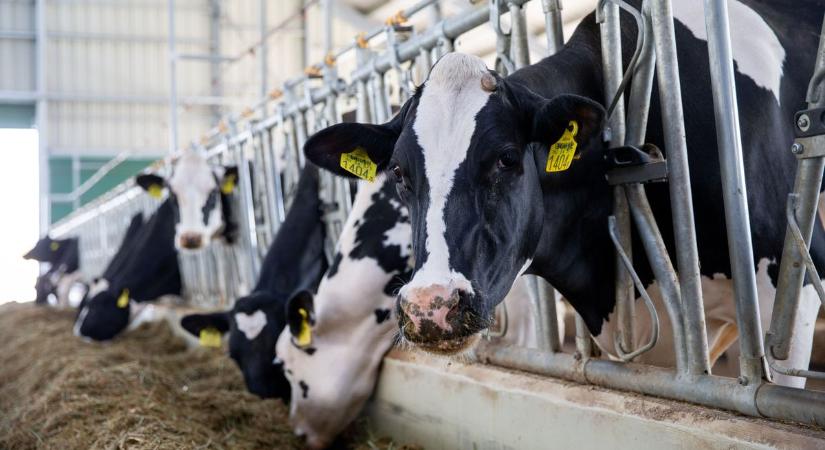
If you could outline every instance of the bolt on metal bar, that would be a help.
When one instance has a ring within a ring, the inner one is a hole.
[[[657,60],[656,69],[668,164],[671,207],[679,278],[688,357],[686,371],[691,374],[710,373],[705,320],[703,306],[690,179],[685,136],[684,113],[682,105],[681,89],[671,4],[670,0],[651,1],[650,10],[654,43]]]
[[[708,35],[708,48],[719,154],[729,254],[735,295],[740,347],[740,373],[751,381],[758,382],[763,376],[764,356],[761,335],[761,327],[751,235],[739,120],[729,28],[727,2],[723,0],[705,0],[705,17]]]
[[[766,353],[774,360],[786,360],[789,356],[791,340],[794,332],[793,327],[799,307],[799,297],[804,279],[805,271],[799,247],[794,244],[791,231],[787,229],[785,237],[770,328],[765,338]],[[825,168],[825,157],[799,158],[798,162],[793,191],[799,196],[796,205],[796,220],[807,245],[809,247],[815,221],[820,188]],[[825,21],[824,21],[819,43],[815,68],[815,74],[825,69]],[[808,103],[809,108],[825,106],[825,96],[819,94],[817,103]],[[808,100],[815,100],[816,85],[810,83],[808,91]]]

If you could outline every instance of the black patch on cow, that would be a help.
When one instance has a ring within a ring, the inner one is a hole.
[[[301,388],[302,392],[302,397],[307,399],[308,395],[309,387],[303,380],[299,380],[299,387]]]
[[[379,308],[374,310],[374,315],[375,313],[377,323],[380,324],[382,323],[390,318],[391,310],[387,308]]]
[[[343,254],[337,251],[326,275],[327,278],[333,278],[337,272],[343,257]]]
[[[389,201],[393,199],[395,204],[400,204],[395,187],[395,183],[389,181],[384,183],[380,190],[372,195],[372,204],[364,211],[362,225],[356,230],[355,244],[348,256],[354,259],[371,258],[376,260],[380,267],[388,273],[399,272],[408,266],[408,258],[402,255],[402,249],[397,245],[385,246],[383,242],[385,238],[385,233],[395,227],[400,221],[401,217],[406,215],[406,211],[402,212]]]
[[[317,350],[317,348],[313,347],[307,347],[303,348],[299,348],[310,356],[312,356]]]

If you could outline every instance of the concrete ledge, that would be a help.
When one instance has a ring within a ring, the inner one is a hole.
[[[616,448],[639,449],[678,449],[785,448],[804,449],[825,448],[825,431],[742,416],[689,404],[581,385],[485,365],[459,362],[428,355],[394,350],[385,358],[379,383],[367,413],[376,434],[392,436],[396,442],[422,445],[427,449],[609,449]]]

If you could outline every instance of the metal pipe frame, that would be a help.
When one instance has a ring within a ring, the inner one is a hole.
[[[765,346],[770,359],[785,360],[789,357],[790,344],[799,304],[799,297],[806,272],[799,247],[794,244],[791,230],[786,230],[771,324],[765,338]],[[811,239],[819,197],[819,189],[821,185],[825,168],[825,157],[799,157],[793,191],[797,196],[796,219],[805,242],[809,248]],[[823,22],[814,74],[819,72],[825,68],[825,22]],[[825,107],[825,95],[819,95],[819,99],[809,98],[808,108]],[[816,86],[812,85],[809,91],[816,90]],[[796,144],[802,145],[798,139]]]
[[[743,384],[737,379],[702,374],[696,375],[676,373],[672,370],[633,363],[624,363],[595,359],[578,359],[578,355],[559,353],[552,354],[533,349],[488,346],[479,352],[479,359],[485,362],[513,369],[609,388],[635,392],[734,411],[751,416],[793,421],[820,426],[825,425],[825,393],[769,384],[748,383]]]
[[[168,28],[168,58],[170,83],[169,108],[170,129],[169,140],[169,153],[173,154],[177,151],[178,141],[178,104],[177,81],[177,71],[176,66],[177,62],[176,41],[175,6],[175,0],[167,0]]]
[[[717,144],[719,153],[728,244],[735,296],[740,349],[740,373],[751,382],[759,382],[763,375],[765,366],[761,327],[751,235],[737,101],[735,87],[732,52],[730,40],[727,4],[726,0],[705,0],[705,16],[708,35],[708,47],[717,135]]]
[[[682,315],[685,325],[688,364],[686,370],[692,374],[710,373],[706,330],[701,287],[698,255],[687,153],[686,135],[676,48],[673,18],[670,0],[651,1],[650,9],[653,37],[657,60],[656,69],[668,163],[670,196],[682,306]]]
[[[618,5],[606,2],[601,10],[597,10],[597,19],[600,23],[600,30],[604,79],[605,103],[611,102],[619,89],[622,77],[622,48],[619,9]],[[634,319],[635,299],[633,283],[629,272],[625,268],[618,253],[614,256],[616,269],[615,288],[616,315],[619,322],[619,343],[621,348],[616,352],[631,353],[635,347]],[[613,190],[614,203],[613,214],[616,219],[616,227],[622,250],[632,261],[631,231],[630,218],[627,201],[622,186],[615,186]],[[617,147],[624,144],[625,134],[625,116],[623,96],[620,96],[616,107],[609,119],[610,137],[610,147]]]

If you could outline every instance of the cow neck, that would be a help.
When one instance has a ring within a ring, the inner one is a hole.
[[[529,271],[549,280],[568,300],[585,320],[592,333],[599,334],[603,320],[613,310],[615,266],[612,246],[607,229],[607,219],[612,210],[612,191],[605,181],[605,165],[600,148],[582,149],[581,156],[566,172],[546,173],[544,167],[548,148],[535,145],[533,149],[543,197],[544,216],[542,234]],[[560,94],[577,94],[603,103],[601,58],[597,30],[584,24],[562,51],[514,74],[506,79],[508,83],[521,83],[534,92],[548,99]]]

